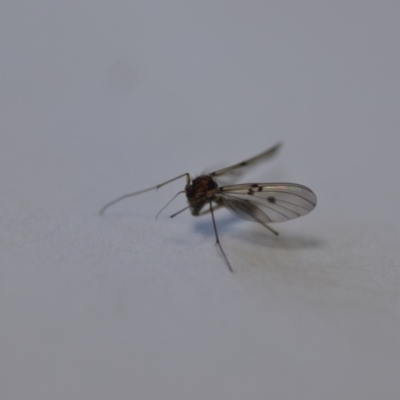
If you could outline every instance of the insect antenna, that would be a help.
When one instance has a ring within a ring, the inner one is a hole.
[[[150,188],[149,188],[135,192],[126,194],[117,198],[110,202],[104,205],[99,211],[99,215],[103,215],[106,210],[107,209],[111,206],[129,197],[131,197],[150,191],[160,188],[165,185],[174,181],[181,178],[181,177],[186,176],[187,184],[191,183],[190,182],[190,177],[189,173],[184,173],[174,178],[162,183]]]

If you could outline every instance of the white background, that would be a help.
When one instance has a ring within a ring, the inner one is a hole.
[[[1,400],[28,399],[398,399],[400,395],[400,184],[400,102],[399,1],[340,1],[207,1],[25,1],[4,2],[0,7],[0,387]],[[226,211],[216,213],[221,241],[235,271],[230,274],[216,246],[209,215],[195,220],[188,211],[171,220],[168,216],[186,205],[182,195],[155,221],[156,212],[184,185],[184,179],[164,188],[115,205],[102,219],[96,213],[104,203],[126,192],[142,189],[186,172],[197,175],[205,168],[238,162],[269,147],[281,139],[285,144],[278,158],[259,167],[242,181],[291,181],[310,186],[318,196],[318,206],[308,217],[274,226],[282,234],[277,239],[254,223],[237,220]]]

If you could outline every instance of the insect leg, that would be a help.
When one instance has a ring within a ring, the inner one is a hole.
[[[207,214],[211,212],[211,211],[210,207],[209,209],[204,210],[200,212],[197,214],[192,214],[195,216],[201,216]],[[216,206],[215,204],[213,211],[215,211],[219,209],[224,207],[225,206],[219,203],[218,202]]]
[[[270,231],[277,236],[279,235],[279,232],[275,230],[268,225],[261,222],[260,223],[260,224]]]
[[[175,200],[175,199],[179,194],[186,193],[183,191],[178,192],[170,201],[169,199],[168,203],[164,206],[163,206],[161,210],[157,213],[156,218],[157,219],[158,217],[164,209],[168,207],[169,203],[170,205],[172,201]]]
[[[190,205],[186,206],[186,207],[171,215],[170,218],[173,218],[177,215],[190,208],[191,206]]]
[[[188,184],[189,184],[191,179],[189,173],[185,173],[183,174],[178,176],[174,178],[162,183],[150,188],[135,192],[126,194],[117,198],[110,202],[106,204],[100,209],[99,214],[99,215],[103,215],[107,208],[108,208],[118,202],[126,198],[134,196],[153,190],[160,188],[165,185],[181,178],[182,177],[186,176],[187,185]]]
[[[209,202],[210,206],[210,210],[212,217],[213,225],[216,238],[216,245],[217,243],[222,253],[228,267],[231,272],[233,273],[233,270],[223,249],[220,243],[217,230],[214,214],[213,209],[212,203],[211,201]]]

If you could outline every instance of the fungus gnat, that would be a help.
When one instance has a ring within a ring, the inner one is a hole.
[[[273,147],[255,156],[237,164],[209,173],[205,173],[193,179],[188,172],[150,188],[126,194],[104,205],[99,212],[101,216],[108,207],[126,198],[141,194],[161,187],[186,176],[186,185],[183,191],[178,192],[160,211],[157,216],[180,194],[185,193],[189,205],[181,210],[170,216],[172,218],[189,208],[193,216],[199,216],[210,212],[216,239],[216,243],[219,247],[227,265],[230,271],[233,272],[231,265],[220,243],[214,213],[219,208],[224,207],[240,218],[257,222],[276,235],[279,234],[267,224],[291,220],[307,214],[316,207],[316,196],[309,188],[295,183],[249,183],[229,185],[223,184],[223,178],[228,183],[235,180],[248,168],[262,161],[269,159],[276,154],[282,144],[278,143]],[[208,209],[202,210],[208,204]]]

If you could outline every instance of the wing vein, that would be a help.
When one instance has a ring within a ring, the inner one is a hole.
[[[267,194],[267,193],[272,195],[273,193],[284,194],[292,195],[300,198],[307,202],[312,206],[315,207],[316,204],[310,200],[303,196],[297,193],[279,190],[273,189],[271,187],[271,190],[267,190],[259,193]],[[244,192],[238,192],[240,191],[234,189],[234,185],[231,186],[219,187],[219,191],[225,194],[226,192],[234,193],[242,195],[246,195],[248,190],[249,185],[245,185],[246,189],[242,189],[240,190]],[[259,194],[258,192],[254,192],[256,198]],[[312,193],[308,188],[309,193]]]
[[[260,205],[265,207],[279,214],[285,218],[286,219],[293,219],[289,216],[288,216],[282,212],[271,207],[271,205],[258,202],[252,199],[253,200],[247,199],[243,199],[239,197],[229,194],[230,195],[223,194],[227,197],[233,198],[236,202],[247,201],[251,203],[261,212],[272,222],[272,219],[266,214],[258,207],[255,204]],[[301,216],[301,214],[298,215]]]

